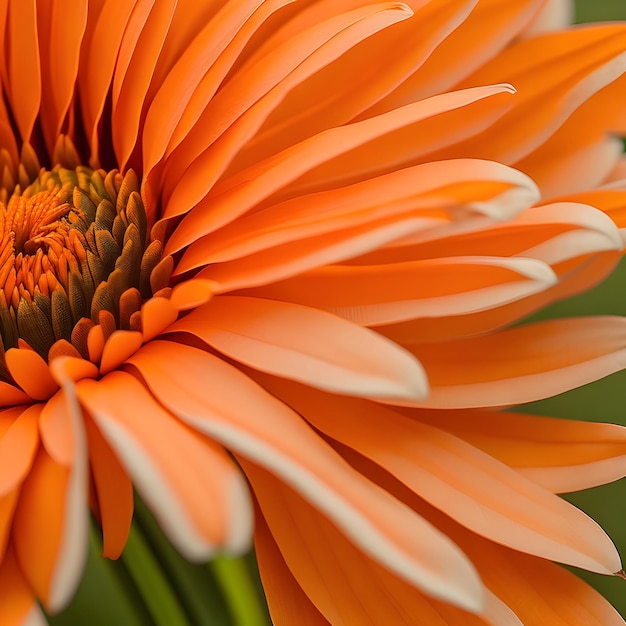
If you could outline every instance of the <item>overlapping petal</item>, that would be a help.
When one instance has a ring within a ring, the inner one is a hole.
[[[626,476],[626,436],[618,426],[576,423],[493,410],[565,391],[626,367],[626,325],[614,316],[513,325],[543,306],[588,289],[610,273],[624,251],[626,222],[623,147],[618,135],[625,132],[626,26],[567,27],[567,3],[561,0],[411,0],[406,3],[353,0],[80,0],[1,2],[0,197],[4,217],[0,288],[0,622],[13,626],[44,623],[42,611],[60,611],[77,587],[85,557],[88,502],[103,533],[103,555],[118,558],[129,534],[135,487],[180,553],[193,560],[247,550],[253,529],[273,621],[290,626],[406,624],[466,625],[623,624],[623,620],[596,594],[550,559],[609,574],[622,568],[615,548],[596,523],[555,495]],[[77,187],[43,218],[27,202],[46,167],[60,180],[92,179],[91,187]]]

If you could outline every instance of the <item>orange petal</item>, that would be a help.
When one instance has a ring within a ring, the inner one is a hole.
[[[80,580],[88,549],[88,518],[85,452],[83,447],[76,456],[74,467],[70,468],[59,465],[41,448],[29,475],[23,485],[15,514],[14,529],[14,542],[20,567],[29,583],[49,611],[53,612],[60,611],[70,600]]]
[[[77,1],[71,0],[53,0],[52,2],[38,3],[37,7],[42,71],[42,105],[40,109],[40,117],[48,151],[51,155],[61,130],[67,112],[74,95],[74,88],[77,76],[82,38],[86,28],[88,9],[88,0]]]
[[[88,440],[90,464],[96,491],[103,534],[103,545],[102,556],[114,559],[119,557],[125,545],[130,528],[134,509],[133,488],[128,474],[111,448],[91,419],[87,417],[84,421]]]
[[[499,85],[443,94],[364,121],[329,130],[314,136],[244,170],[214,188],[209,196],[183,219],[168,241],[166,252],[171,253],[181,249],[200,237],[235,219],[272,194],[317,166],[329,162],[334,167],[333,158],[348,153],[353,162],[352,149],[421,121],[457,109],[462,109],[472,103],[505,95],[510,96],[512,88],[505,85]],[[201,195],[194,199],[184,198],[183,205],[186,211],[201,199]],[[165,209],[165,216],[182,212],[173,205]],[[203,202],[210,203],[211,212],[205,211]],[[337,176],[330,174],[324,181],[332,181]]]
[[[4,57],[6,77],[5,87],[8,87],[8,96],[22,142],[29,143],[40,106],[41,92],[40,54],[37,33],[38,26],[36,17],[37,9],[35,0],[25,0],[21,2],[8,4],[8,13],[4,45],[5,49]]]
[[[298,386],[283,383],[276,386],[278,397],[283,397],[316,428],[333,439],[355,450],[379,465],[425,500],[454,519],[460,524],[489,539],[521,551],[605,574],[611,574],[621,568],[619,556],[611,541],[596,523],[572,505],[532,482],[489,455],[441,429],[410,419],[380,405],[349,398],[331,396]]]
[[[39,444],[38,420],[42,405],[33,405],[28,407],[21,407],[6,409],[0,412],[0,495],[6,495],[23,481],[29,472]]]
[[[39,424],[42,442],[49,455],[60,465],[69,467],[73,464],[76,453],[76,443],[73,432],[71,415],[64,392],[60,390],[44,405],[40,415]]]
[[[414,318],[434,318],[471,313],[503,305],[541,291],[557,282],[557,277],[548,265],[532,259],[502,259],[494,257],[465,257],[461,256],[384,265],[326,266],[299,276],[254,290],[251,295],[297,303],[328,311],[362,325],[373,326],[392,323]]]
[[[626,320],[618,317],[597,316],[593,318],[575,318],[549,321],[514,328],[491,335],[443,343],[423,344],[411,348],[425,367],[431,386],[431,393],[427,399],[419,402],[419,406],[437,408],[467,408],[518,404],[554,395],[598,379],[624,368],[626,364]]]
[[[549,33],[521,41],[491,59],[479,70],[463,82],[463,86],[493,83],[503,79],[512,83],[519,91],[513,108],[476,139],[470,141],[471,146],[462,144],[452,149],[472,154],[506,163],[516,162],[538,147],[552,135],[578,107],[600,90],[623,74],[625,57],[623,43],[626,33],[624,25],[614,24],[571,29]]]
[[[34,351],[30,350],[15,348],[10,348],[5,355],[6,362],[13,378],[20,387],[34,400],[47,400],[58,390],[58,386],[51,375],[46,361]]]
[[[218,440],[239,455],[267,468],[300,493],[332,520],[360,549],[398,575],[430,593],[460,605],[476,609],[480,603],[480,582],[474,577],[471,566],[449,541],[384,492],[355,472],[290,409],[263,390],[242,373],[210,354],[193,347],[155,340],[145,346],[129,360],[137,368],[159,401],[188,423]],[[211,394],[204,391],[207,379],[211,381]]]
[[[502,0],[480,0],[475,5],[467,17],[435,48],[431,52],[423,65],[379,103],[367,111],[367,115],[376,114],[437,93],[441,93],[451,89],[461,80],[495,56],[510,43],[524,26],[536,13],[540,5],[545,4],[545,0],[519,0],[515,2],[502,2]],[[414,36],[421,37],[421,24],[417,21],[411,25],[415,32]],[[463,54],[459,55],[461,49]]]
[[[93,166],[97,166],[99,162],[98,154],[99,148],[99,125],[109,91],[120,46],[125,30],[133,9],[138,3],[134,0],[111,0],[102,2],[98,10],[89,11],[77,84],[81,109],[81,118],[85,128],[85,134],[91,150],[92,157],[89,163]]]
[[[259,499],[259,504],[270,530],[262,529],[257,535],[265,551],[274,551],[268,556],[286,560],[283,569],[288,568],[311,601],[331,624],[401,624],[409,626],[442,626],[453,624],[468,626],[483,626],[496,623],[503,626],[522,626],[510,610],[487,592],[484,606],[480,613],[484,620],[453,606],[427,597],[380,565],[370,559],[345,538],[332,523],[309,504],[269,474],[244,460],[243,466]],[[268,567],[261,561],[261,568]]]
[[[373,332],[322,311],[288,303],[237,296],[218,296],[207,305],[190,313],[171,327],[172,331],[192,333],[216,349],[230,357],[262,371],[300,381],[313,386],[335,392],[377,398],[401,398],[418,399],[426,396],[428,383],[418,362],[408,357],[404,350]]]
[[[89,361],[80,358],[63,356],[54,359],[49,365],[51,374],[58,385],[63,386],[70,381],[76,382],[84,378],[97,378],[99,373],[97,366]]]
[[[196,434],[161,407],[142,384],[134,376],[116,370],[98,381],[82,380],[76,386],[79,398],[111,447],[119,457],[142,496],[151,507],[170,539],[187,558],[205,560],[219,548],[237,552],[247,549],[251,530],[251,512],[245,485],[240,473],[220,446]]]
[[[186,212],[205,196],[239,150],[255,133],[276,106],[290,90],[323,66],[331,63],[348,49],[373,33],[411,16],[412,12],[404,3],[389,2],[357,8],[335,17],[310,24],[300,32],[298,38],[274,49],[250,67],[244,64],[207,105],[193,131],[188,133],[170,159],[166,173],[166,183],[170,181],[175,187],[172,195],[166,192],[167,205],[164,216],[171,217]]]
[[[103,352],[106,341],[105,335],[101,325],[98,324],[91,327],[88,333],[87,340],[87,346],[89,354],[89,359],[94,363],[99,363]]]
[[[242,165],[256,162],[273,153],[323,130],[339,126],[352,120],[403,81],[425,61],[441,41],[463,21],[477,4],[477,0],[428,2],[423,0],[413,0],[407,3],[415,14],[412,18],[395,24],[361,41],[352,49],[299,85],[277,108],[260,133],[234,165],[238,170]],[[299,12],[278,29],[268,35],[250,60],[249,64],[281,45],[298,40],[300,33],[312,23],[320,22],[350,7],[350,3],[322,1],[303,6]],[[393,50],[394,55],[381,55],[379,50]],[[365,74],[361,68],[369,68]]]
[[[255,514],[255,553],[257,558],[265,596],[267,601],[272,622],[275,626],[291,626],[296,623],[306,626],[333,626],[320,613],[293,577],[280,552],[273,538],[261,513],[257,510]]]
[[[534,416],[508,412],[504,413],[477,410],[441,411],[405,410],[409,415],[443,429],[463,439],[517,470],[523,475],[546,488],[558,493],[577,491],[604,484],[623,478],[626,474],[626,428],[612,424],[603,424]]]
[[[624,625],[624,620],[602,595],[575,575],[546,560],[514,551],[485,540],[461,528],[448,518],[434,511],[427,512],[424,505],[420,503],[421,511],[438,526],[456,540],[471,557],[487,587],[504,601],[518,616],[525,626],[617,626]]]
[[[27,405],[32,403],[32,399],[25,393],[14,385],[0,380],[0,408],[7,407],[11,407],[17,405]]]
[[[162,46],[171,22],[176,4],[175,0],[165,0],[157,3],[150,3],[149,16],[147,10],[139,5],[135,6],[120,46],[112,87],[112,138],[118,166],[122,171],[126,168],[140,133],[140,124],[144,106],[148,104],[146,96]]]
[[[148,342],[160,334],[173,323],[177,319],[179,311],[171,301],[165,298],[159,297],[148,299],[143,305],[141,311],[141,318],[143,341]]]
[[[34,596],[19,567],[13,550],[10,548],[5,558],[0,563],[0,610],[3,626],[45,626],[46,620]]]
[[[618,251],[595,254],[591,259],[585,259],[577,268],[570,268],[565,275],[560,275],[558,283],[542,292],[500,307],[472,314],[430,319],[426,318],[383,327],[377,327],[377,331],[401,344],[429,343],[479,335],[499,329],[514,322],[547,305],[582,292],[596,285],[613,271],[622,256]]]
[[[107,339],[103,349],[99,370],[100,374],[105,374],[117,368],[131,355],[141,347],[143,340],[142,333],[137,331],[131,331],[119,330],[112,333],[112,335]]]
[[[172,290],[170,301],[175,308],[179,311],[184,311],[197,308],[202,305],[208,303],[213,296],[214,290],[212,283],[209,281],[198,279],[192,279],[177,284]]]
[[[211,100],[220,84],[245,45],[252,35],[272,13],[291,0],[265,1],[259,6],[258,0],[239,0],[225,3],[190,43],[185,40],[183,53],[164,79],[147,113],[143,138],[144,176],[149,173],[167,151],[171,152],[178,144],[170,141],[177,126],[184,126],[178,134],[184,138]],[[178,94],[177,98],[170,97],[173,92]]]
[[[7,493],[0,495],[0,565],[3,561],[9,544],[9,540],[11,533],[14,512],[19,498],[19,488],[15,488]],[[4,614],[0,612],[0,616]],[[0,599],[0,606],[2,601]]]
[[[423,218],[424,229],[435,230],[441,223],[467,221],[472,213],[479,217],[488,216],[500,220],[509,219],[539,200],[539,192],[533,181],[520,172],[496,163],[471,159],[457,159],[424,164],[395,171],[345,187],[294,198],[244,216],[195,242],[192,246],[205,246],[204,263],[224,262],[274,248],[280,245],[380,221],[386,218]],[[435,232],[423,233],[434,238]],[[445,233],[437,232],[443,239]]]

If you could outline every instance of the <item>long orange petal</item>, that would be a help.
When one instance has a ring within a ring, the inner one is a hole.
[[[0,610],[3,626],[45,626],[47,622],[34,596],[19,567],[13,550],[10,548],[5,558],[0,563]]]
[[[177,215],[193,206],[204,197],[238,151],[255,133],[276,106],[290,90],[320,68],[332,62],[348,49],[372,34],[412,15],[410,9],[402,3],[388,2],[356,8],[338,16],[309,26],[293,41],[272,51],[251,68],[243,67],[216,95],[207,106],[192,132],[188,133],[172,155],[165,176],[176,187],[171,199],[167,185],[165,198],[167,202],[165,217]],[[205,151],[211,145],[211,151]]]
[[[435,408],[467,408],[518,404],[554,395],[598,379],[622,369],[626,362],[626,320],[618,317],[599,316],[594,318],[577,318],[549,321],[515,328],[492,335],[436,344],[422,344],[410,347],[426,368],[431,386],[431,392],[427,400],[419,402],[420,406]]]
[[[461,438],[514,468],[528,478],[557,493],[581,490],[608,483],[626,477],[626,429],[616,425],[567,420],[508,412],[504,413],[478,410],[435,411],[403,409],[403,413],[443,429]]]
[[[0,412],[0,495],[6,495],[20,484],[28,474],[39,445],[38,420],[41,410],[41,406],[36,404],[31,406],[6,409]]]
[[[14,541],[19,564],[29,583],[49,611],[59,611],[69,602],[80,580],[87,554],[88,542],[88,520],[86,466],[83,456],[86,451],[83,447],[76,456],[75,465],[70,468],[59,465],[42,448],[22,488],[18,505],[15,513],[14,532]]]
[[[295,623],[305,626],[332,626],[329,622],[323,617],[293,577],[273,539],[261,512],[257,509],[255,513],[255,553],[257,558],[265,596],[267,600],[272,621],[275,626],[291,626]]]
[[[421,366],[402,349],[373,332],[325,312],[293,304],[238,296],[218,296],[207,305],[190,313],[170,327],[170,331],[192,333],[228,356],[263,371],[293,379],[333,392],[370,397],[420,399],[427,394],[427,383]]]
[[[265,471],[245,461],[243,466],[252,483],[264,516],[282,557],[298,583],[330,624],[402,624],[408,626],[441,626],[450,625],[485,626],[490,623],[505,626],[521,626],[520,622],[510,610],[488,592],[485,593],[485,604],[478,616],[424,595],[369,558],[348,541],[328,519]],[[268,534],[266,530],[266,549],[272,547],[267,545]]]
[[[267,468],[300,493],[324,513],[357,545],[372,558],[427,592],[459,605],[476,609],[480,602],[480,585],[464,558],[448,540],[388,495],[354,471],[290,409],[259,387],[241,372],[210,354],[190,346],[155,341],[145,346],[130,359],[159,401],[186,422],[216,439],[241,456]],[[203,390],[207,379],[212,380],[212,393],[206,394]]]
[[[239,553],[247,548],[251,531],[251,510],[246,489],[240,474],[224,450],[217,444],[193,432],[160,406],[145,387],[135,377],[117,370],[97,381],[83,380],[75,386],[80,401],[88,411],[110,446],[120,459],[143,497],[150,506],[174,545],[189,559],[205,559],[221,549]]]
[[[93,422],[89,416],[84,420],[88,440],[90,464],[96,491],[103,535],[103,545],[102,556],[114,559],[119,557],[124,547],[129,533],[134,509],[133,488],[130,478],[114,452]]]
[[[441,429],[408,418],[392,410],[376,404],[343,397],[339,398],[282,382],[275,386],[278,397],[283,397],[316,428],[335,440],[353,449],[378,464],[428,502],[471,530],[494,541],[524,552],[610,575],[621,568],[619,556],[612,542],[596,523],[573,506],[527,479],[489,455]]]

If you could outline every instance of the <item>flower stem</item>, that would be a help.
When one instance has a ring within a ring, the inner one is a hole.
[[[184,611],[169,585],[157,561],[137,526],[133,524],[122,558],[156,626],[188,626],[188,621]]]
[[[252,574],[247,565],[244,557],[237,558],[219,557],[210,562],[209,566],[221,590],[231,612],[234,624],[238,626],[267,626],[269,622],[267,615],[252,578]]]
[[[168,578],[174,592],[184,607],[191,623],[195,626],[233,626],[227,607],[214,578],[204,565],[190,563],[178,554],[163,534],[158,524],[144,503],[136,497],[135,506],[135,517],[134,524],[140,528],[155,555]]]

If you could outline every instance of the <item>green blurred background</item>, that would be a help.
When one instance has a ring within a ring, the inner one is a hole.
[[[91,537],[92,547],[87,573],[75,600],[68,610],[50,619],[51,626],[144,626],[149,623],[167,626],[180,626],[178,599],[183,601],[186,613],[192,612],[192,623],[201,626],[225,626],[233,624],[220,591],[220,582],[224,577],[224,569],[187,564],[168,546],[148,513],[143,508],[130,540],[128,554],[116,563],[98,558],[99,546],[95,532]],[[545,415],[626,424],[626,370],[593,384],[545,401],[526,405],[525,411]],[[572,495],[567,498],[594,517],[612,537],[626,562],[626,479],[610,485]],[[540,317],[604,314],[626,315],[626,261],[611,278],[598,288],[584,295],[556,305],[541,313]],[[626,0],[577,0],[577,21],[581,22],[626,19]],[[577,572],[600,590],[626,618],[626,584],[623,580]],[[256,626],[264,621],[243,615],[235,620],[235,626]],[[248,558],[248,566],[254,571],[253,558]],[[146,580],[145,571],[153,574]],[[142,572],[135,571],[139,562]]]
[[[626,370],[587,386],[553,398],[526,406],[525,411],[546,415],[579,419],[590,421],[602,421],[626,425]],[[626,478],[612,484],[566,496],[570,501],[592,516],[607,532],[613,538],[626,564]],[[604,283],[591,292],[554,306],[543,312],[540,317],[551,317],[596,314],[609,314],[626,315],[626,258],[615,273]],[[576,5],[576,20],[582,22],[626,19],[626,0],[577,0]],[[602,592],[626,619],[626,583],[622,579],[576,572]],[[626,106],[626,94],[624,94],[624,106]]]

